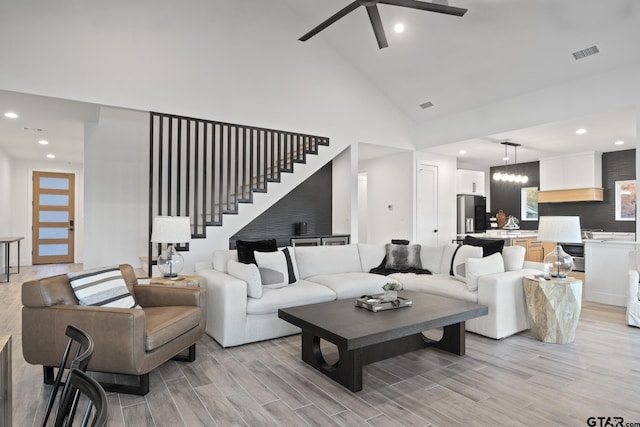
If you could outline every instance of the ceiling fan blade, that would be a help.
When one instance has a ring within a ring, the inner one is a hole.
[[[386,38],[379,11],[375,4],[370,6],[366,6],[367,11],[380,49],[388,47],[388,44]]]
[[[350,4],[323,22],[298,39],[301,41],[305,41],[317,34],[321,31],[325,29],[329,26],[345,16],[357,8],[361,5],[359,1],[355,1]]]
[[[378,3],[399,6],[416,9],[447,14],[457,16],[463,16],[467,11],[467,9],[435,3],[412,0],[379,0]]]

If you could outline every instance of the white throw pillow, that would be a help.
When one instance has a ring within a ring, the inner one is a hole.
[[[502,256],[504,263],[504,271],[512,271],[521,270],[523,267],[525,259],[526,250],[523,246],[515,245],[513,246],[505,246],[502,251]]]
[[[214,269],[223,273],[227,273],[227,266],[229,260],[238,261],[237,250],[215,250],[213,253],[212,265]]]
[[[461,281],[466,283],[466,260],[470,258],[481,258],[483,254],[483,250],[482,247],[479,247],[467,245],[462,245],[456,251],[452,261],[451,268],[451,272],[454,278]]]
[[[476,291],[478,288],[478,280],[479,276],[503,272],[505,271],[503,258],[500,253],[495,253],[487,257],[481,258],[468,258],[466,261],[466,284],[469,291]]]
[[[278,288],[290,285],[295,284],[296,280],[289,250],[286,248],[273,252],[254,252],[256,261],[260,274],[263,286],[270,288]]]
[[[121,273],[119,266],[115,266],[105,267],[73,273],[68,273],[67,275],[74,293],[80,304],[84,306],[97,306],[119,308],[141,308],[136,302],[131,294]]]
[[[262,298],[262,283],[259,268],[254,264],[244,264],[233,260],[229,260],[227,266],[228,274],[246,282],[247,284],[247,296],[253,298]]]

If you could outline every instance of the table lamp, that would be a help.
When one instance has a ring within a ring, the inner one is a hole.
[[[545,267],[552,277],[562,278],[566,278],[568,273],[573,269],[573,261],[572,257],[562,250],[561,243],[582,243],[580,224],[580,218],[577,216],[544,216],[539,218],[538,235],[538,240],[544,242],[556,242],[556,248],[544,257],[544,261]]]
[[[157,264],[158,268],[163,275],[168,278],[176,279],[184,264],[184,257],[175,251],[174,244],[190,242],[191,236],[190,217],[172,216],[158,216],[153,219],[151,242],[156,243],[165,243],[168,245],[166,249],[158,258]]]

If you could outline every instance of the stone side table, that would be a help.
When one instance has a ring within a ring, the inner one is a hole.
[[[564,279],[552,278],[548,280],[536,277],[524,277],[523,282],[532,335],[543,342],[564,344],[573,342],[575,338],[575,333],[581,311],[582,289],[582,281],[571,277]]]
[[[200,287],[200,280],[199,276],[183,275],[179,275],[177,279],[174,279],[162,277],[155,277],[151,278],[149,284],[156,285],[177,286]]]

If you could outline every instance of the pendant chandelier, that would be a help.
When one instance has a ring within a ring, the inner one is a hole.
[[[519,183],[528,183],[528,175],[521,175],[517,173],[517,147],[522,144],[515,143],[508,141],[504,141],[500,143],[503,144],[505,148],[505,155],[503,159],[505,162],[504,171],[498,171],[493,174],[493,179],[496,181],[501,181]],[[512,146],[514,150],[514,158],[513,171],[509,172],[507,148]]]

